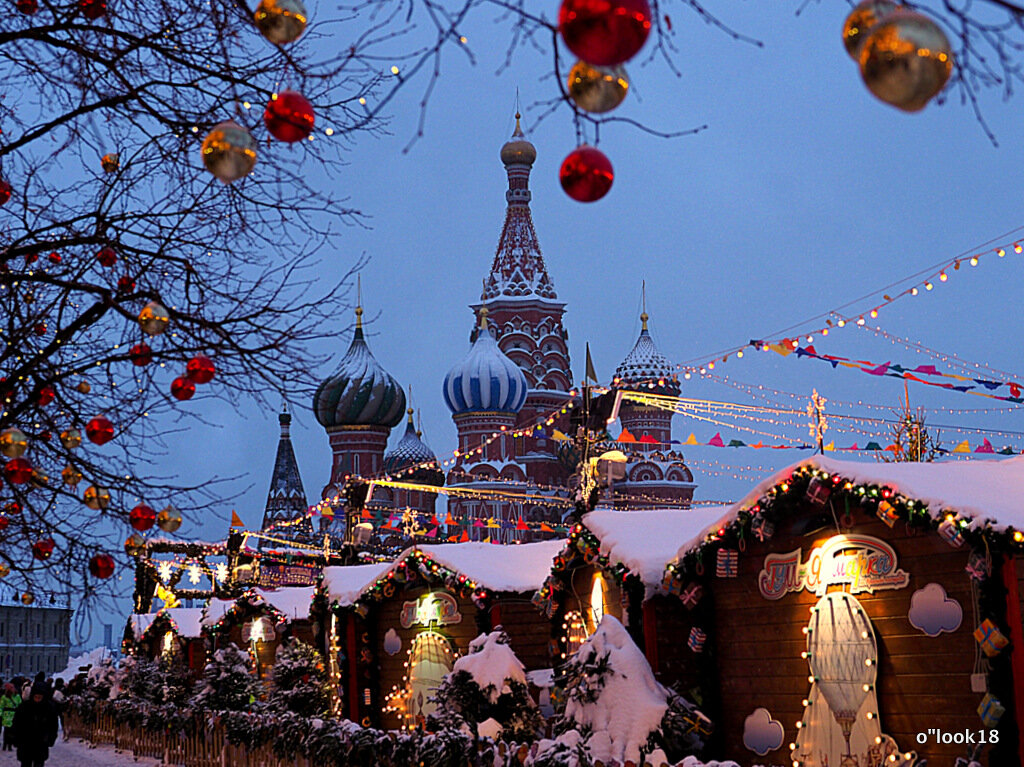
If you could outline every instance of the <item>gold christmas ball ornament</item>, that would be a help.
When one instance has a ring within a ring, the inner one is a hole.
[[[301,36],[307,24],[307,11],[301,0],[261,0],[254,15],[256,26],[264,37],[271,42],[280,45],[293,42]]]
[[[79,393],[88,394],[91,390],[91,385],[87,382],[83,381],[76,384],[75,388]]]
[[[119,168],[119,153],[106,153],[101,158],[101,165],[104,172],[109,173],[115,173]]]
[[[884,17],[900,7],[897,3],[886,0],[865,0],[858,4],[846,18],[843,28],[843,40],[845,48],[849,56],[857,62],[859,55],[862,44],[876,24]]]
[[[31,474],[30,482],[37,487],[45,487],[49,481],[49,476],[39,469],[34,467]]]
[[[859,62],[862,78],[868,89],[880,100],[907,112],[920,111],[944,87],[952,72],[953,56],[949,41],[940,28],[926,16],[916,12],[900,9],[889,14],[874,27],[861,47]]]
[[[84,504],[89,508],[95,510],[99,510],[107,508],[111,500],[110,492],[105,489],[94,485],[90,485],[84,492],[83,497]]]
[[[34,595],[30,592],[24,592],[21,596],[21,602],[26,606],[30,605],[34,603],[35,599]]]
[[[610,111],[619,106],[626,97],[629,86],[628,76],[622,66],[605,67],[595,66],[581,60],[571,68],[568,78],[568,93],[579,109],[592,113],[602,113]]]
[[[0,578],[6,577],[10,572],[10,567],[5,563],[0,562]]]
[[[62,481],[67,485],[71,487],[77,486],[84,476],[76,468],[70,464],[67,464],[61,472]]]
[[[82,442],[82,433],[76,428],[70,428],[61,432],[60,439],[62,445],[65,449],[72,450],[80,446]]]
[[[169,324],[170,319],[168,311],[163,305],[155,301],[150,301],[142,310],[138,317],[139,324],[144,333],[151,336],[159,335],[165,332]]]
[[[144,553],[146,543],[144,538],[137,533],[132,533],[126,540],[124,545],[126,553],[130,556],[137,556]]]
[[[257,158],[255,141],[247,129],[230,120],[217,124],[204,139],[201,150],[203,162],[208,171],[225,184],[229,184],[248,175],[253,170]]]
[[[183,520],[181,512],[174,506],[170,504],[158,513],[157,520],[157,524],[160,529],[165,532],[172,533],[176,531],[181,527]]]
[[[27,451],[28,445],[28,440],[24,432],[16,427],[9,427],[0,431],[0,453],[7,458],[19,458]]]

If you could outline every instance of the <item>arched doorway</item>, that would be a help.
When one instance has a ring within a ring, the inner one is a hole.
[[[407,703],[405,711],[405,723],[408,728],[414,728],[424,722],[427,716],[435,710],[436,706],[430,699],[447,674],[452,670],[453,654],[449,640],[437,632],[427,631],[417,635],[410,650],[407,689]]]

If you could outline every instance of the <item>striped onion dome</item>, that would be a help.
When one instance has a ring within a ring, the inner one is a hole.
[[[675,368],[669,360],[659,352],[648,330],[648,316],[645,311],[641,316],[642,328],[640,335],[631,351],[615,370],[613,385],[622,388],[641,385],[646,389],[653,389],[659,393],[677,395],[681,392]]]
[[[367,425],[394,427],[399,423],[406,406],[406,397],[401,385],[377,362],[366,344],[361,322],[362,308],[356,307],[357,321],[353,339],[336,372],[322,382],[314,394],[313,409],[318,422],[326,428],[342,426]]]
[[[413,409],[407,409],[408,417],[406,431],[395,447],[384,456],[383,469],[387,474],[395,474],[410,467],[418,467],[411,476],[403,476],[403,478],[438,485],[444,484],[444,476],[439,468],[436,456],[423,440],[415,428],[413,420]]]
[[[444,381],[443,392],[445,402],[454,415],[472,412],[518,412],[525,402],[527,394],[527,380],[521,369],[501,351],[495,339],[487,328],[486,309],[482,307],[480,327],[477,337],[466,357],[449,371]]]

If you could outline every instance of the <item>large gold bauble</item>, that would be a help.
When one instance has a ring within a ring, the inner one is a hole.
[[[26,606],[30,605],[34,603],[35,599],[34,595],[30,592],[24,592],[21,596],[21,602]]]
[[[10,567],[6,563],[0,562],[0,578],[6,577],[10,572]]]
[[[37,487],[45,487],[49,481],[49,476],[39,469],[33,466],[32,474],[30,480],[30,482]]]
[[[882,18],[899,8],[898,4],[889,0],[862,0],[846,18],[843,28],[843,40],[845,48],[849,56],[857,62],[861,46],[873,28]]]
[[[80,446],[82,442],[82,433],[76,428],[70,428],[61,432],[60,437],[61,444],[65,449],[72,450]]]
[[[859,63],[862,77],[867,88],[879,99],[904,111],[913,112],[923,109],[932,98],[942,90],[951,75],[953,63],[952,51],[947,37],[938,26],[924,15],[903,9],[890,13],[875,26],[861,48]]]
[[[592,113],[602,113],[610,111],[619,106],[626,97],[629,86],[628,76],[622,66],[606,67],[595,66],[581,60],[576,63],[570,71],[567,84],[570,97],[580,109]]]
[[[84,504],[90,509],[99,510],[107,508],[111,500],[110,492],[105,489],[94,485],[90,485],[84,492],[83,497]]]
[[[151,336],[159,335],[165,332],[169,324],[170,319],[168,310],[163,305],[156,301],[149,301],[141,311],[138,317],[139,324],[144,333]]]
[[[293,42],[301,36],[307,24],[307,11],[301,0],[261,0],[254,15],[255,22],[262,35],[271,42],[279,45]]]
[[[21,430],[16,427],[9,427],[0,431],[0,454],[8,458],[19,458],[25,453],[28,447],[28,440],[25,434]]]
[[[124,545],[126,553],[130,556],[138,556],[144,552],[146,543],[144,538],[137,533],[132,533],[126,540]]]
[[[201,152],[204,165],[214,176],[224,183],[229,184],[248,175],[254,168],[257,157],[255,141],[247,129],[230,120],[218,124],[209,133],[203,141]]]
[[[67,485],[71,487],[75,487],[82,480],[83,476],[75,467],[68,463],[61,472],[62,481]]]
[[[176,531],[181,527],[183,520],[181,512],[174,506],[170,504],[158,513],[157,520],[157,524],[160,529],[165,532],[172,533]]]

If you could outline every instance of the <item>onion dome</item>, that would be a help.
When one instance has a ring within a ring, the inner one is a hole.
[[[405,479],[440,486],[444,484],[444,475],[439,468],[435,454],[422,440],[421,435],[415,428],[413,420],[413,408],[408,408],[407,426],[404,434],[394,449],[385,454],[383,462],[384,473],[394,475],[412,467],[417,467],[413,472],[401,476]]]
[[[631,351],[615,370],[613,385],[619,388],[642,387],[660,394],[677,395],[681,392],[675,368],[669,360],[659,352],[648,330],[649,315],[644,311],[641,315],[642,327],[640,335]]]
[[[480,311],[480,330],[467,356],[449,371],[444,381],[443,392],[445,402],[454,415],[471,412],[518,412],[525,402],[527,394],[527,380],[519,366],[503,353],[487,327],[487,310],[484,306]]]
[[[511,140],[503,145],[500,152],[502,163],[507,166],[515,164],[532,165],[536,159],[536,149],[532,143],[525,139],[520,123],[520,115],[517,111],[516,116],[516,126]]]
[[[357,321],[353,339],[336,372],[322,382],[314,394],[313,409],[318,422],[326,428],[361,425],[383,426],[391,428],[398,424],[406,405],[406,399],[402,387],[376,360],[369,349],[364,338],[361,318],[362,306],[356,308]]]

